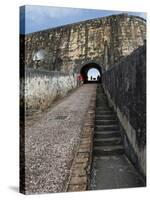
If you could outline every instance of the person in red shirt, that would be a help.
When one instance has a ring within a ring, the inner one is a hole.
[[[84,83],[84,79],[82,74],[78,74],[78,75],[77,79],[78,83],[79,86]]]

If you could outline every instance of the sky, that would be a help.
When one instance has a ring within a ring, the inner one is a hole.
[[[88,80],[91,80],[91,75],[92,77],[92,78],[96,78],[97,80],[97,76],[100,75],[99,71],[97,69],[93,68],[92,68],[88,71],[87,76],[88,74]]]
[[[22,7],[20,9],[20,33],[25,34],[26,34],[46,29],[68,24],[82,21],[95,18],[99,18],[110,15],[124,13],[128,13],[128,14],[142,17],[146,20],[146,13],[138,12],[133,12],[113,11],[101,10],[89,9],[69,8],[58,7],[42,6],[33,6],[26,5],[28,6]]]

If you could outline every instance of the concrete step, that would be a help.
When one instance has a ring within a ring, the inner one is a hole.
[[[120,131],[94,131],[94,138],[105,138],[116,137],[120,137],[121,136]]]
[[[95,125],[117,125],[118,123],[118,121],[116,120],[103,120],[95,119]]]
[[[114,146],[95,146],[93,150],[94,155],[99,156],[106,156],[115,155],[119,155],[124,153],[124,149],[123,145],[116,145]]]
[[[119,127],[120,129],[119,125],[96,125],[95,127],[95,131],[119,131],[120,130]]]
[[[104,146],[107,145],[105,146],[112,145],[121,145],[122,143],[122,138],[120,137],[112,137],[108,138],[94,138],[94,145],[97,146]]]
[[[104,104],[108,105],[108,103],[106,99],[97,99],[96,101],[96,105],[103,103]]]
[[[105,113],[110,112],[112,112],[114,114],[116,113],[111,109],[107,107],[102,107],[98,108],[96,107],[95,111],[97,112],[95,113],[102,112],[107,112]]]
[[[103,102],[107,103],[107,98],[103,96],[99,97],[101,96],[97,97],[96,102]]]
[[[116,116],[114,115],[102,115],[96,114],[95,117],[96,120],[116,120]]]
[[[115,112],[113,110],[108,107],[103,107],[105,108],[101,107],[96,107],[96,111],[100,111],[109,112]]]
[[[144,187],[146,184],[141,175],[140,175],[135,167],[128,159],[125,155],[113,155],[115,156],[111,156],[105,157],[106,156],[93,157],[93,160],[91,174],[90,187],[89,185],[90,190],[98,190],[123,188]]]
[[[96,105],[99,104],[103,103],[108,105],[107,99],[102,98],[98,98],[97,100],[96,98]]]
[[[97,105],[96,104],[96,108],[101,107],[109,108],[109,106],[107,104],[101,103]]]
[[[113,115],[114,113],[114,112],[109,110],[105,111],[99,110],[96,109],[96,114],[99,115]]]
[[[104,98],[106,99],[106,95],[102,93],[97,93],[97,98],[101,98],[99,99]]]
[[[103,104],[108,104],[107,99],[105,98],[98,98],[97,100],[96,98],[96,103],[98,104],[105,103]]]
[[[112,108],[108,106],[96,106],[96,110],[103,110],[103,109],[112,111]]]
[[[107,102],[102,102],[104,101],[97,102],[96,100],[96,107],[101,106],[107,106],[108,108],[108,106]]]
[[[106,107],[100,106],[99,106],[95,108],[97,109],[95,110],[102,111],[112,111],[112,109],[107,106]]]

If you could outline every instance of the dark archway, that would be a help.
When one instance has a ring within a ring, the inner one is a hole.
[[[80,73],[82,75],[84,82],[84,83],[88,83],[99,82],[101,83],[102,74],[102,70],[100,66],[97,64],[93,62],[86,64],[81,68]],[[89,80],[88,77],[88,72],[90,69],[94,69],[98,70],[99,74],[98,81],[97,78],[94,80]]]

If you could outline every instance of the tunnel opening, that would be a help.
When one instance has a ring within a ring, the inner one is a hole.
[[[83,82],[84,84],[89,83],[99,83],[97,82],[101,83],[102,79],[101,80],[102,76],[102,70],[100,66],[98,64],[94,63],[89,63],[85,65],[81,68],[80,73],[83,78]]]

